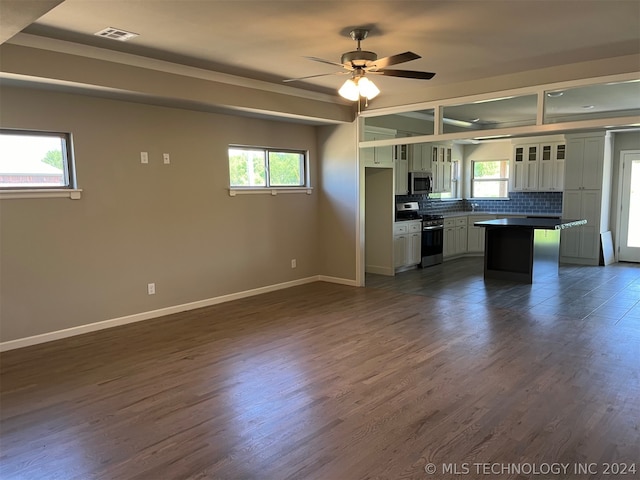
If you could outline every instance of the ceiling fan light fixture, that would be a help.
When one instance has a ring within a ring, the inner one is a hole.
[[[342,86],[338,91],[339,95],[348,100],[353,101],[358,101],[360,93],[357,83],[352,79],[348,79]]]
[[[358,87],[360,95],[364,97],[368,100],[375,98],[380,92],[377,86],[370,80],[366,77],[361,77],[358,83]]]
[[[359,76],[359,77],[348,79],[337,92],[344,98],[351,101],[358,101],[361,96],[369,100],[375,98],[380,92],[377,86],[365,76]]]

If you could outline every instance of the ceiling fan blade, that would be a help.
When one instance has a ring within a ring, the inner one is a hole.
[[[327,64],[344,68],[344,65],[339,63],[326,60],[317,57],[307,56],[303,57],[305,58],[314,61]]]
[[[301,77],[282,80],[285,83],[313,78],[317,77],[335,75],[343,75],[351,73],[346,71],[340,71],[342,72],[338,72],[319,74]]]
[[[435,73],[430,72],[426,72],[405,70],[401,70],[383,69],[385,70],[370,71],[366,74],[373,74],[389,76],[408,78],[417,79],[428,80],[434,77]]]
[[[367,65],[368,68],[373,68],[380,69],[385,67],[402,63],[421,58],[422,57],[412,52],[408,51],[403,53],[381,58],[374,61]]]

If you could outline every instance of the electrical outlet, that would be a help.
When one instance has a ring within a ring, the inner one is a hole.
[[[144,164],[148,164],[149,162],[148,152],[141,152],[140,155],[141,163]]]
[[[163,160],[164,164],[170,164],[170,154],[168,153],[164,153],[163,156]]]
[[[149,283],[148,286],[148,295],[154,295],[156,292],[155,287],[155,283]]]
[[[296,259],[292,259],[291,262],[291,267],[292,269],[297,267],[297,261]]]

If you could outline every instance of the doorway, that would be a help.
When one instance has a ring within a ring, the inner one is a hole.
[[[618,261],[640,262],[640,151],[622,151],[621,172],[621,214]]]

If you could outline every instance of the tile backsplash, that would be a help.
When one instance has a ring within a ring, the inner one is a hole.
[[[430,198],[426,195],[403,195],[395,197],[397,202],[417,201],[420,206],[420,214],[444,214],[470,211],[527,214],[562,215],[562,192],[509,192],[509,199],[492,200],[474,199],[452,200],[441,200],[437,198]],[[477,204],[474,210],[472,204]]]

